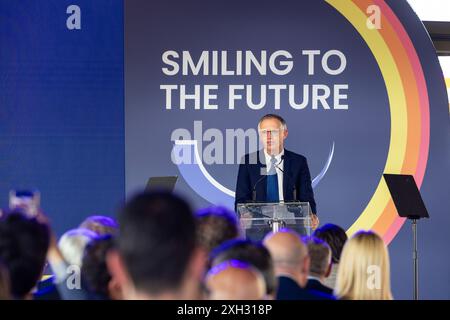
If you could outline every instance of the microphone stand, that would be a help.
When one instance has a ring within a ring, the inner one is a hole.
[[[275,167],[279,170],[284,174],[285,174],[284,170],[279,167],[279,166],[284,160],[284,155],[282,155],[281,160],[278,164],[275,165]],[[297,193],[295,184],[294,182],[293,193],[293,201],[297,201]]]

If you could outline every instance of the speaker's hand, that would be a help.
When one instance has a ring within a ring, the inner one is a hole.
[[[319,219],[316,214],[313,213],[311,216],[312,228],[313,230],[317,229],[317,226],[318,228],[320,222]]]

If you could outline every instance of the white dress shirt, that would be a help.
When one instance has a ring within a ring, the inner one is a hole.
[[[283,172],[280,170],[284,170],[284,161],[282,161],[282,157],[284,154],[284,148],[279,154],[275,156],[276,162],[275,170],[276,170],[278,181],[279,200],[280,202],[284,201],[283,186]],[[267,172],[268,174],[270,169],[271,163],[271,158],[272,156],[268,154],[266,150],[264,149],[265,159]]]

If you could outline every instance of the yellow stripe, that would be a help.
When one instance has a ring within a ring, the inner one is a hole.
[[[343,15],[355,28],[363,38],[367,44],[375,58],[379,66],[386,86],[389,102],[391,117],[391,128],[390,145],[384,172],[396,173],[401,172],[403,161],[405,157],[407,138],[407,107],[404,93],[404,89],[398,69],[390,50],[379,32],[375,29],[369,29],[366,25],[367,17],[352,1],[332,0],[327,0],[327,2]],[[361,229],[371,229],[384,210],[390,198],[390,195],[386,185],[381,176],[380,181],[372,198],[360,216],[350,228],[347,232],[349,236]],[[366,142],[370,145],[370,141]]]

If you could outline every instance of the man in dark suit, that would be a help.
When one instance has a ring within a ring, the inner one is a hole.
[[[278,278],[278,288],[276,296],[276,300],[333,300],[334,296],[312,289],[306,289],[308,278],[310,262],[306,246],[298,234],[291,230],[283,229],[278,232],[268,234],[265,238],[263,242],[271,254],[274,265],[275,273]]]
[[[322,284],[320,280],[313,277],[309,277],[308,280],[306,287],[307,290],[313,290],[317,292],[321,292],[329,295],[333,295],[333,289],[330,288]]]
[[[310,288],[303,288],[298,285],[291,277],[284,276],[280,276],[278,279],[278,289],[277,293],[276,300],[336,300],[331,294],[326,294],[321,291]]]
[[[259,122],[258,127],[259,136],[263,144],[264,149],[254,153],[246,155],[240,165],[237,179],[235,205],[251,201],[264,202],[296,201],[309,202],[312,213],[312,226],[314,230],[319,224],[314,196],[311,184],[311,178],[306,158],[303,156],[284,149],[284,141],[288,135],[287,125],[284,119],[277,115],[269,114],[262,117]]]

